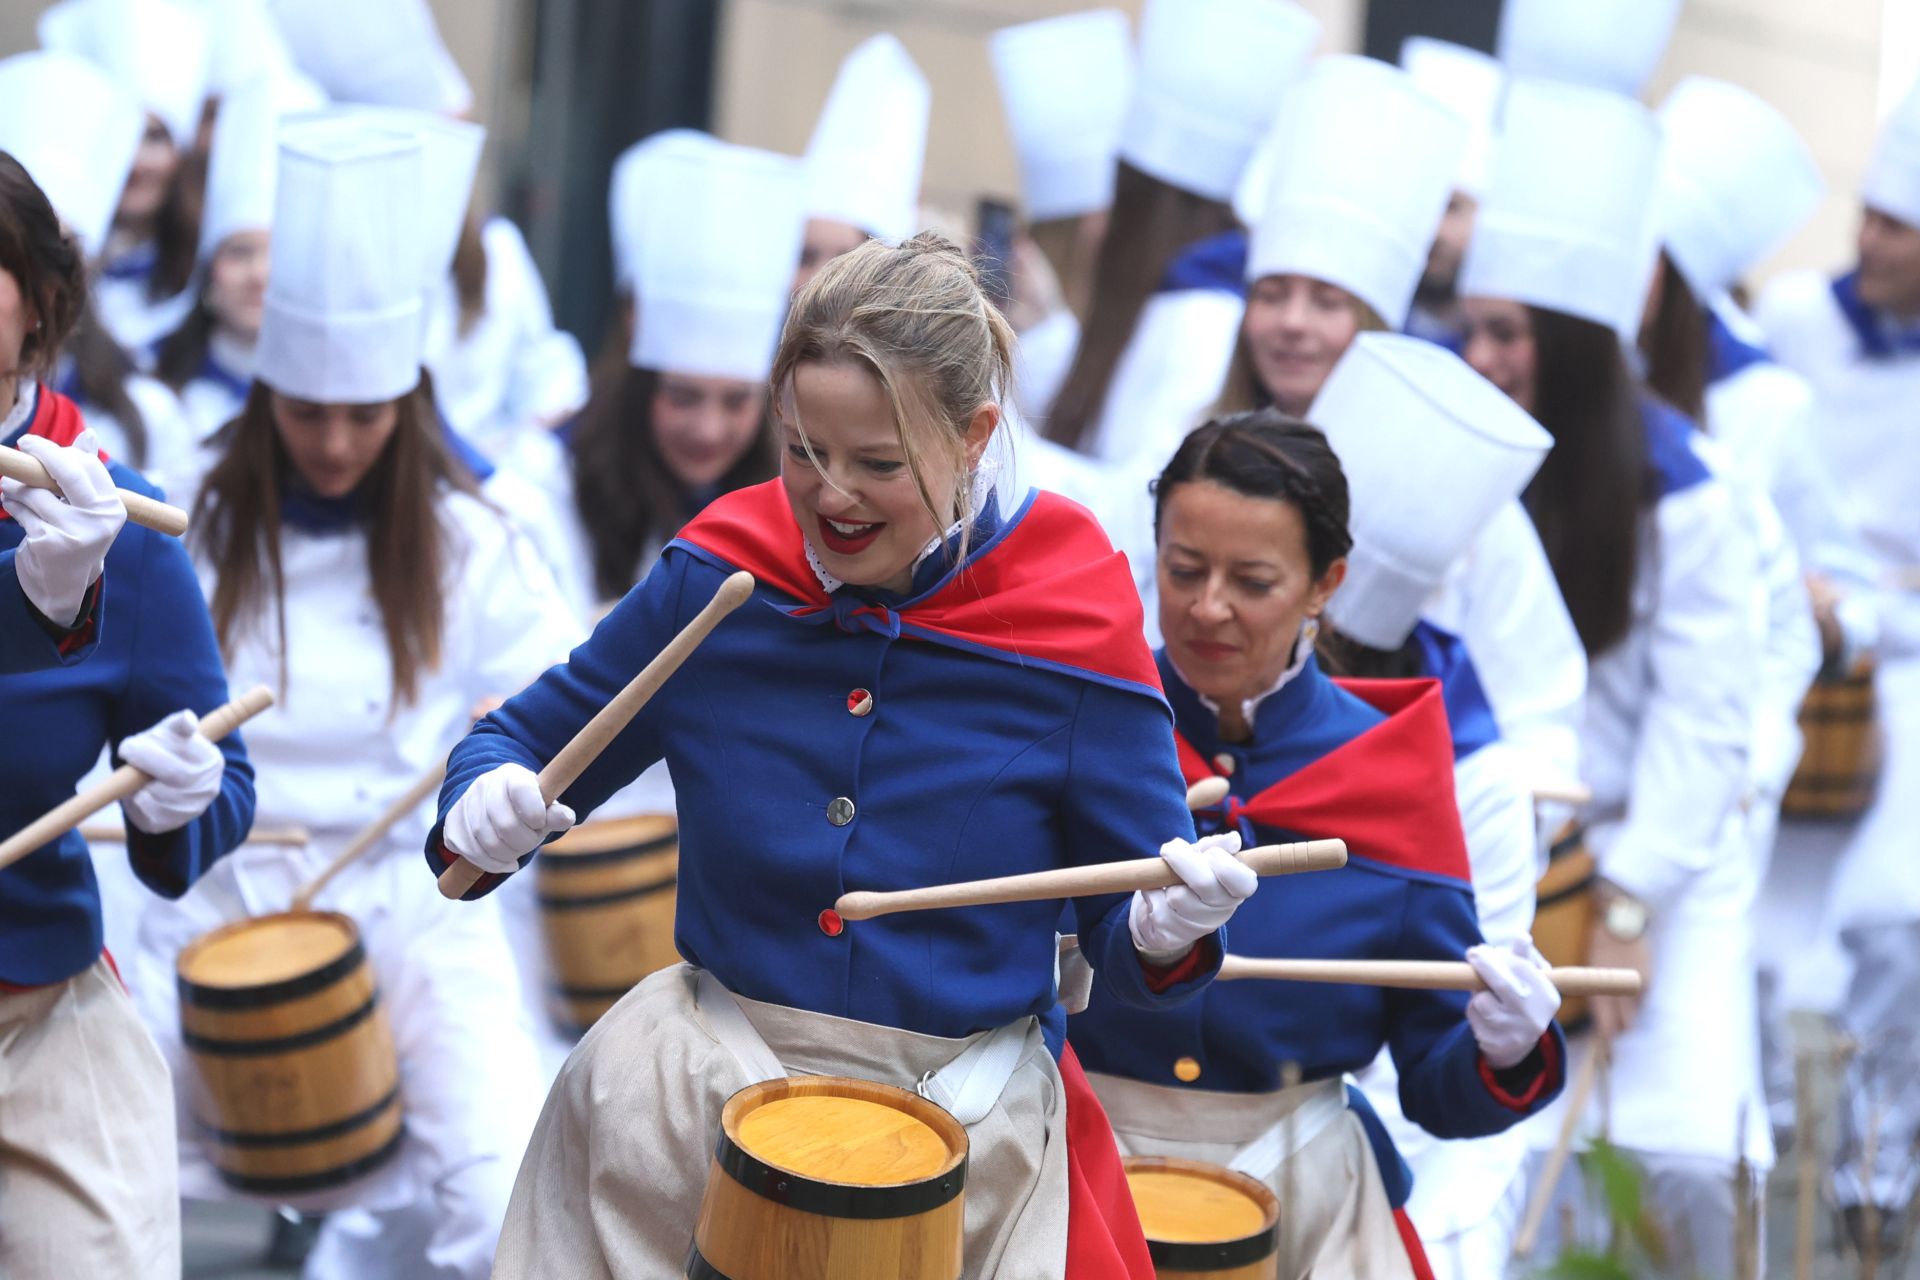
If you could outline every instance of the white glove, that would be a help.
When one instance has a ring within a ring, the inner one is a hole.
[[[127,819],[143,832],[155,834],[177,830],[200,816],[219,793],[224,773],[224,757],[217,746],[199,734],[199,718],[188,709],[171,714],[153,727],[124,739],[119,746],[120,759],[150,775],[153,780],[122,802]]]
[[[1163,844],[1160,854],[1182,881],[1172,886],[1135,892],[1130,909],[1130,930],[1137,950],[1151,963],[1165,964],[1180,958],[1199,940],[1212,933],[1229,919],[1241,902],[1253,894],[1259,883],[1257,874],[1234,856],[1242,844],[1238,832],[1202,837],[1193,843],[1179,838]]]
[[[557,802],[549,804],[542,798],[536,774],[520,764],[504,764],[477,778],[463,793],[446,819],[443,832],[446,847],[488,873],[509,874],[519,869],[519,858],[538,848],[548,836],[568,830],[576,822],[572,809]]]
[[[104,464],[99,460],[93,431],[82,431],[72,447],[61,447],[41,437],[27,436],[19,441],[21,450],[43,464],[60,487],[62,493],[31,487],[10,478],[0,478],[0,503],[19,523],[25,535],[16,555],[16,576],[30,603],[49,620],[65,628],[76,622],[88,587],[101,576],[107,552],[126,520],[126,511]]]
[[[1545,1033],[1561,1003],[1561,996],[1549,975],[1550,965],[1525,935],[1505,949],[1483,944],[1468,949],[1466,959],[1487,985],[1487,990],[1474,994],[1467,1007],[1467,1019],[1483,1056],[1496,1071],[1516,1066],[1528,1056]]]

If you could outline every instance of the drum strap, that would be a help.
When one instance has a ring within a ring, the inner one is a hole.
[[[1231,1169],[1262,1181],[1269,1179],[1277,1169],[1343,1115],[1347,1109],[1345,1086],[1339,1078],[1297,1086],[1304,1095],[1297,1106],[1282,1119],[1248,1144],[1227,1166]]]
[[[1022,1019],[982,1036],[941,1069],[927,1072],[915,1086],[917,1093],[947,1110],[963,1125],[972,1125],[985,1118],[995,1107],[1024,1054],[1031,1019]],[[717,1042],[731,1053],[753,1084],[789,1075],[728,990],[706,970],[694,970],[696,1006]]]

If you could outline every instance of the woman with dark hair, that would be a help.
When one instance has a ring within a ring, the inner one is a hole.
[[[292,120],[282,127],[269,278],[253,384],[240,414],[215,438],[218,455],[195,501],[192,543],[229,670],[280,690],[279,705],[252,723],[263,776],[262,819],[306,829],[305,847],[247,848],[177,906],[143,916],[137,993],[150,1023],[183,1072],[192,1069],[179,1037],[173,968],[182,946],[230,919],[285,909],[294,893],[440,759],[482,703],[514,691],[565,653],[578,633],[547,572],[448,450],[422,375],[419,227],[425,144],[420,136],[341,112]],[[533,1108],[519,1099],[543,1080],[520,998],[520,977],[497,912],[449,913],[397,852],[415,845],[426,827],[416,813],[332,881],[316,905],[346,912],[357,922],[395,1039],[405,1131],[348,1183],[317,1190],[297,1179],[248,1191],[303,1211],[366,1210],[327,1218],[307,1273],[314,1276],[485,1275]],[[203,1132],[182,1125],[183,1182],[191,1195],[235,1195],[210,1169]],[[315,207],[356,211],[353,220],[289,216]]]
[[[123,803],[133,873],[153,892],[175,898],[242,840],[253,819],[252,772],[237,734],[216,746],[196,734],[197,717],[229,700],[218,647],[185,550],[172,538],[129,525],[114,486],[157,494],[135,471],[103,462],[75,404],[43,383],[79,312],[86,285],[82,256],[38,186],[11,155],[0,151],[0,444],[21,448],[46,465],[63,486],[64,497],[0,482],[0,569],[19,581],[0,613],[7,621],[0,693],[11,727],[0,750],[0,830],[16,831],[69,797],[105,751],[155,779]],[[172,1108],[165,1067],[104,950],[101,899],[85,840],[74,830],[0,871],[0,1182],[7,1187],[7,1228],[0,1235],[0,1273],[37,1280],[74,1275],[178,1275],[180,1248]],[[40,663],[17,661],[16,638],[39,628]]]
[[[1582,773],[1593,794],[1586,837],[1601,876],[1589,951],[1594,964],[1633,967],[1650,976],[1645,997],[1593,1000],[1595,1034],[1611,1046],[1610,1140],[1647,1165],[1651,1196],[1668,1228],[1675,1274],[1732,1274],[1739,1172],[1771,1161],[1757,1074],[1749,917],[1760,866],[1741,826],[1759,670],[1757,562],[1736,500],[1694,450],[1694,424],[1636,384],[1622,348],[1642,324],[1660,133],[1652,115],[1633,101],[1602,92],[1524,79],[1511,86],[1489,194],[1460,278],[1469,362],[1547,428],[1555,445],[1524,496],[1591,662]],[[1536,1150],[1555,1141],[1549,1124],[1534,1128]],[[1582,1239],[1601,1226],[1576,1220]],[[1578,1202],[1572,1178],[1559,1191]]]
[[[1181,1010],[1144,1014],[1098,996],[1068,1027],[1124,1152],[1222,1163],[1266,1181],[1287,1198],[1281,1275],[1423,1276],[1418,1240],[1404,1223],[1408,1173],[1367,1104],[1343,1080],[1390,1048],[1407,1116],[1442,1139],[1501,1133],[1549,1103],[1563,1084],[1564,1042],[1552,1019],[1560,998],[1523,929],[1508,947],[1482,944],[1456,792],[1444,691],[1435,679],[1335,682],[1322,671],[1313,646],[1323,614],[1348,577],[1348,489],[1340,462],[1318,430],[1269,408],[1210,421],[1184,442],[1155,485],[1160,624],[1167,641],[1157,656],[1188,781],[1225,776],[1231,789],[1223,808],[1199,816],[1199,828],[1239,833],[1246,843],[1337,836],[1348,841],[1349,865],[1258,894],[1234,917],[1234,953],[1257,957],[1468,959],[1488,984],[1486,993],[1401,992],[1362,987],[1275,987],[1251,981],[1212,986]]]

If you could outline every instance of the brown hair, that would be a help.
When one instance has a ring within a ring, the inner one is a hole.
[[[396,705],[415,700],[421,675],[436,668],[442,660],[451,551],[435,500],[442,487],[470,494],[479,492],[472,478],[447,450],[428,391],[418,386],[398,400],[396,430],[361,486],[360,521],[368,532],[367,554],[373,596],[380,610],[391,663]],[[217,577],[209,604],[221,646],[229,658],[246,626],[259,624],[270,600],[280,642],[282,686],[286,683],[284,581],[281,556],[281,487],[293,469],[275,425],[269,387],[256,380],[240,416],[223,431],[224,452],[207,477],[192,514],[193,538]]]
[[[1179,188],[1148,175],[1123,161],[1118,163],[1114,202],[1109,227],[1099,252],[1091,295],[1089,323],[1058,395],[1049,410],[1044,433],[1049,440],[1075,448],[1100,419],[1112,379],[1132,336],[1140,315],[1178,253],[1186,247],[1237,225],[1229,205]]]
[[[99,320],[90,293],[84,299],[69,342],[76,398],[81,404],[110,416],[120,425],[131,456],[128,460],[136,469],[146,464],[149,441],[144,417],[128,390],[129,380],[138,373],[133,359]]]
[[[1640,348],[1647,361],[1646,382],[1655,393],[1699,423],[1704,424],[1710,357],[1707,312],[1669,256],[1662,253],[1659,268],[1659,306],[1640,336]]]
[[[14,156],[0,149],[0,268],[12,277],[23,298],[31,305],[37,325],[23,337],[18,370],[0,370],[0,377],[22,374],[43,378],[51,374],[61,348],[77,323],[88,293],[83,254],[77,242],[64,231],[46,195]]]
[[[1084,216],[1071,216],[1037,221],[1031,224],[1028,233],[1051,265],[1060,283],[1064,302],[1084,325],[1090,313],[1100,238],[1090,233]]]
[[[208,159],[204,150],[182,150],[165,199],[156,216],[154,231],[156,259],[147,284],[147,297],[154,302],[172,298],[190,286],[198,259],[200,229],[204,212]]]
[[[592,553],[595,590],[604,598],[622,597],[638,581],[640,560],[651,541],[670,537],[694,514],[693,500],[661,459],[653,427],[652,407],[660,375],[654,370],[627,366],[621,375],[598,379],[574,429],[571,448],[577,512],[586,530]],[[764,410],[756,438],[719,483],[722,493],[773,478],[779,469],[770,408]]]
[[[457,332],[463,339],[485,314],[488,263],[477,206],[470,204],[456,246],[451,268],[460,310]]]
[[[175,392],[180,392],[201,373],[210,349],[211,339],[218,326],[218,321],[207,299],[210,275],[200,283],[195,303],[177,328],[160,342],[152,374]]]
[[[783,395],[799,365],[810,362],[855,364],[872,372],[890,403],[901,448],[923,505],[939,529],[967,510],[972,478],[965,463],[965,434],[977,409],[1001,400],[1010,384],[1014,337],[1008,322],[985,296],[972,262],[957,245],[936,233],[922,232],[895,248],[874,239],[826,264],[793,302],[770,375],[775,410],[784,416]],[[923,460],[930,449],[946,450],[955,467],[956,491],[944,494],[930,492]],[[804,423],[791,422],[806,443]],[[962,530],[962,557],[971,530]]]
[[[1323,433],[1311,425],[1270,407],[1211,419],[1188,435],[1152,486],[1156,541],[1170,493],[1183,484],[1210,481],[1248,497],[1269,499],[1291,505],[1299,512],[1305,529],[1310,568],[1316,580],[1351,550],[1348,484],[1338,458]]]
[[[1224,386],[1213,413],[1219,415],[1243,412],[1272,404],[1272,396],[1259,379],[1245,334],[1244,319],[1236,334],[1235,345]],[[1384,319],[1370,306],[1344,289],[1355,316],[1358,332],[1387,332],[1389,328]]]

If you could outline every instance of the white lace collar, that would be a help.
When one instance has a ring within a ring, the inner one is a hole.
[[[38,399],[37,385],[32,379],[21,378],[16,385],[16,403],[4,419],[0,419],[0,441],[9,438],[32,418]]]

